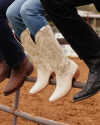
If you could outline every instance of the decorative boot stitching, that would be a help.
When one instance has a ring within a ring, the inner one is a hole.
[[[39,51],[40,51],[37,46],[38,45],[34,45],[36,44],[31,40],[31,37],[28,41],[28,44],[27,42],[23,42],[23,45],[23,46],[27,53],[30,53],[32,56],[33,57],[37,56],[41,58],[42,55],[41,54]],[[47,72],[49,67],[50,67],[48,63],[46,62],[44,61],[46,60],[39,60],[41,59],[37,60],[33,62],[36,66],[37,68],[41,70],[44,74]],[[25,39],[25,36],[23,40],[23,41],[27,41]],[[29,35],[28,33],[27,35]],[[43,56],[42,58],[44,58]]]
[[[48,61],[49,59],[48,63],[50,60],[56,60],[56,59],[60,61],[61,62],[60,65],[58,61],[57,64],[57,65],[52,64],[55,62],[51,62],[49,63],[50,65],[54,70],[54,71],[62,77],[65,77],[67,73],[69,66],[70,62],[68,58],[64,56],[66,55],[65,54],[61,47],[55,38],[53,33],[50,33],[51,31],[50,27],[48,30],[48,28],[44,30],[46,31],[45,33],[43,29],[43,31],[41,30],[39,31],[36,39],[36,42],[39,48],[39,49],[47,59]],[[59,55],[59,57],[57,57],[56,53],[60,54]]]

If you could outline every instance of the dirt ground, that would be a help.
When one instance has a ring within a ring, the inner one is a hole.
[[[72,88],[72,89],[68,95],[57,102],[53,103],[53,104],[48,101],[48,100],[52,94],[55,88],[55,86],[50,85],[45,89],[39,93],[33,96],[31,96],[29,95],[29,91],[34,84],[34,83],[29,82],[25,82],[24,86],[21,89],[20,95],[19,110],[29,113],[33,115],[38,116],[45,118],[54,120],[72,125],[100,125],[100,93],[97,94],[90,98],[79,102],[73,103],[73,98],[74,94],[75,94],[81,90],[81,89]],[[4,97],[3,94],[4,87],[5,87],[8,80],[7,78],[4,82],[0,83],[0,104],[12,107],[14,106],[15,93],[7,97]],[[81,71],[81,74],[78,80],[86,81],[88,76],[88,69],[87,67],[82,60],[80,60],[77,58],[72,58],[72,60],[76,62],[79,66]],[[13,115],[0,111],[0,125],[12,125],[13,117]],[[41,125],[30,121],[26,120],[22,118],[18,118],[18,122],[17,125]],[[31,75],[36,75],[36,69],[33,74]]]

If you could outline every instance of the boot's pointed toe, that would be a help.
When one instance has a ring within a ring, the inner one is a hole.
[[[30,91],[29,90],[30,95],[33,95],[37,93],[43,89],[44,88],[43,84],[42,86],[39,85],[41,84],[36,82],[34,86],[32,87]]]
[[[72,102],[76,102],[79,101],[83,99],[84,95],[80,94],[82,93],[80,92],[76,94],[75,94],[73,98],[74,101]]]
[[[57,90],[57,86],[56,89],[52,95],[49,99],[50,102],[55,102],[57,101],[60,99],[66,94],[66,91],[65,91],[65,94],[64,91],[61,90],[61,91]],[[62,91],[62,92],[61,91]]]
[[[100,72],[94,71],[92,72],[90,72],[89,75],[87,83],[83,90],[82,90],[73,97],[74,101],[75,102],[88,98],[94,95],[100,91],[100,74],[99,76]]]
[[[80,93],[76,94],[75,94],[73,98],[75,100],[79,98],[80,97],[79,94]]]
[[[81,91],[75,95],[74,95],[73,99],[74,101],[72,102],[75,102],[83,100],[88,98],[94,95],[100,91],[100,87],[96,89],[92,89],[92,92],[91,89],[87,91],[86,92],[84,88],[84,92],[83,90]]]

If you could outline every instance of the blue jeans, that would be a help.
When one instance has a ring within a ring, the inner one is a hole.
[[[46,13],[41,4],[40,0],[15,0],[9,7],[6,14],[7,14],[7,16],[12,27],[14,29],[15,33],[20,40],[21,33],[26,29],[26,26],[30,31],[32,36],[35,38],[36,33],[43,27],[47,25],[48,25],[48,23],[45,17],[43,17],[47,14]]]
[[[4,58],[6,61],[9,67],[13,67],[18,65],[24,60],[25,56],[25,55],[19,44],[14,37],[13,33],[11,29],[8,24],[6,15],[6,11],[8,7],[14,0],[0,0],[0,52],[1,50],[0,57],[0,61]]]

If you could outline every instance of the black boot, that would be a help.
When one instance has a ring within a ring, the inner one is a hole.
[[[85,60],[84,61],[88,67],[89,69],[89,74],[87,83],[83,90],[82,90],[73,97],[74,101],[75,102],[88,98],[92,96],[100,91],[100,50],[97,54],[93,54],[92,56]]]

